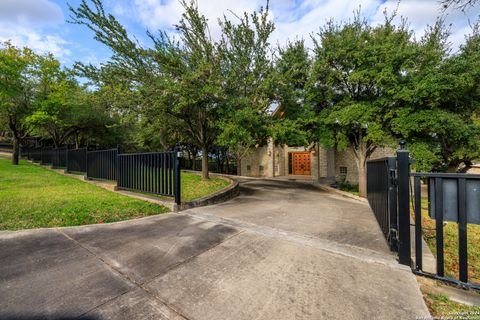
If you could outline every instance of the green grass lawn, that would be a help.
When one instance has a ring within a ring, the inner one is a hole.
[[[452,319],[480,319],[480,306],[469,306],[461,304],[455,302],[450,300],[447,296],[443,295],[437,295],[430,293],[426,293],[428,294],[424,294],[424,298],[432,316],[439,318]]]
[[[7,159],[0,159],[0,230],[11,230],[44,227],[73,226],[78,225],[111,222],[163,213],[169,210],[165,207],[120,195],[93,185],[29,163],[25,161],[21,161],[19,166],[13,166]]]
[[[189,201],[203,197],[225,188],[231,183],[226,180],[216,177],[210,176],[210,179],[206,181],[202,180],[201,174],[182,172],[181,175],[181,202]]]
[[[22,160],[19,166],[11,165],[10,160],[0,158],[0,230],[12,230],[45,227],[71,226],[89,224],[119,221],[168,212],[167,208],[151,203],[135,199],[106,190],[94,185],[60,174]],[[182,174],[182,192],[183,202],[204,196],[227,186],[229,182],[218,178],[202,181],[200,176],[193,174]]]
[[[458,244],[458,224],[454,222],[448,222],[444,227],[444,252],[445,272],[446,276],[458,279],[459,275]],[[468,257],[468,266],[469,282],[480,283],[480,225],[468,224],[467,229]],[[422,199],[422,224],[423,236],[433,254],[436,255],[435,220],[430,218],[428,214],[428,202],[426,199]]]

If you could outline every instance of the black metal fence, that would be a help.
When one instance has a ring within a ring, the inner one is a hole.
[[[123,154],[118,154],[119,168],[119,173],[117,185],[119,189],[133,190],[137,190],[142,192],[151,193],[168,196],[175,196],[180,194],[180,167],[176,152],[158,152],[156,153],[145,153]]]
[[[117,188],[174,197],[176,205],[181,203],[180,174],[180,161],[176,152],[163,152],[120,154],[118,148],[114,149],[89,151],[85,148],[75,149],[69,149],[64,147],[55,149],[51,148],[22,148],[22,155],[33,161],[40,162],[43,164],[52,164],[53,167],[65,167],[67,172],[85,173],[87,178],[91,179],[112,180],[117,180]]]
[[[394,158],[374,160],[367,163],[367,196],[371,207],[384,233],[389,240],[396,238],[400,263],[411,266],[413,271],[417,274],[448,282],[465,287],[480,289],[480,284],[469,282],[467,224],[480,224],[480,175],[439,173],[410,173],[410,159],[408,151],[401,149]],[[431,218],[435,220],[435,229],[436,273],[424,272],[423,257],[422,199],[421,184],[422,178],[428,185],[428,212]],[[458,261],[459,269],[458,280],[445,275],[445,253],[444,224],[447,220],[458,223]],[[415,251],[414,264],[411,254],[410,226],[411,222],[410,209],[410,191],[414,191]],[[412,176],[414,181],[413,190],[409,190]]]
[[[397,157],[367,161],[367,198],[388,241],[391,249],[398,252],[399,263],[406,265],[411,265],[410,226],[409,199],[409,188],[410,160],[408,151],[403,149],[403,144],[401,149],[397,151]]]
[[[480,284],[469,283],[468,266],[467,224],[480,224],[480,175],[466,174],[431,173],[413,173],[414,185],[415,241],[415,256],[414,271],[418,274],[453,283],[462,286],[480,289]],[[428,187],[428,209],[430,217],[435,220],[436,266],[436,275],[423,271],[422,232],[422,202],[421,179],[424,179]],[[444,243],[444,221],[450,221],[458,223],[458,279],[454,279],[445,275]],[[480,247],[480,243],[476,244]]]
[[[398,251],[397,242],[397,232],[398,228],[397,223],[396,196],[397,198],[396,187],[395,189],[394,184],[396,169],[396,157],[390,157],[389,158],[385,158],[368,161],[367,166],[367,179],[368,201],[383,233],[389,244],[391,251]]]
[[[52,164],[53,155],[54,153],[54,149],[52,148],[45,148],[41,150],[41,158],[40,163],[43,165]]]
[[[28,149],[27,154],[27,158],[35,162],[40,162],[42,158],[42,149],[40,148],[31,148],[33,149]]]
[[[105,150],[89,151],[87,153],[87,168],[86,172],[87,174],[87,178],[106,180],[117,180],[117,164],[118,148],[114,149]]]
[[[210,158],[208,164],[209,172],[216,173],[235,175],[237,174],[237,166],[236,162],[232,162],[219,164],[219,162],[214,159]],[[180,158],[180,165],[182,170],[189,170],[202,171],[202,159],[191,160],[191,159]],[[195,161],[195,164],[192,162]]]
[[[60,147],[62,148],[57,148],[53,150],[52,159],[52,167],[57,168],[66,168],[67,164],[67,147]]]
[[[71,149],[67,150],[67,160],[66,167],[68,172],[79,172],[83,173],[86,172],[87,168],[87,148],[80,148],[78,149]]]

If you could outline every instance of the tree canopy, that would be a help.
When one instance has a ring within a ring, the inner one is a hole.
[[[268,5],[255,12],[225,14],[217,23],[221,34],[212,38],[207,19],[199,10],[195,1],[181,1],[184,11],[173,35],[165,30],[146,33],[150,42],[138,42],[113,15],[105,11],[101,0],[82,0],[77,8],[71,7],[70,22],[89,28],[97,40],[112,49],[112,59],[96,66],[79,62],[71,69],[65,68],[51,55],[37,55],[27,48],[17,48],[6,42],[0,49],[0,126],[8,127],[17,146],[27,135],[35,135],[57,146],[67,143],[112,145],[121,144],[127,150],[171,150],[175,148],[185,151],[192,161],[201,154],[203,179],[209,178],[208,157],[212,154],[218,159],[233,154],[238,162],[251,151],[271,140],[275,143],[311,148],[317,144],[350,152],[358,168],[360,195],[366,194],[366,163],[379,148],[396,145],[399,139],[406,140],[416,161],[416,169],[424,171],[459,171],[480,158],[480,117],[479,113],[480,77],[480,26],[475,23],[465,42],[455,53],[450,50],[448,32],[441,18],[419,38],[415,37],[406,19],[387,15],[382,23],[373,25],[357,11],[349,21],[328,21],[312,37],[313,47],[309,49],[303,39],[290,40],[284,45],[271,45],[275,25],[270,18]],[[476,1],[444,1],[444,5],[462,8],[477,5]],[[88,83],[80,82],[78,76],[88,79]]]

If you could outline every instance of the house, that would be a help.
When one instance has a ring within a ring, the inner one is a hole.
[[[257,148],[253,150],[246,156],[241,159],[240,172],[242,176],[261,177],[289,177],[293,179],[305,179],[323,182],[329,182],[348,183],[354,185],[358,184],[358,172],[353,153],[350,147],[343,151],[339,151],[332,148],[324,148],[317,143],[307,147],[302,147],[283,145],[276,145],[272,139],[269,139],[268,144]],[[390,148],[378,148],[370,159],[375,159],[394,155],[395,150]]]

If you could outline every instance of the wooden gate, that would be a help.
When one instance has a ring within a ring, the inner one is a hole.
[[[310,152],[293,152],[291,153],[292,157],[292,174],[295,175],[310,175],[311,173],[311,167]]]

